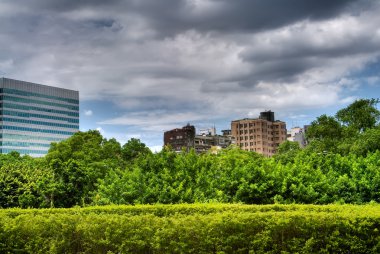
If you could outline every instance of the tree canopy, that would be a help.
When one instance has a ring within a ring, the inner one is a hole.
[[[380,112],[376,107],[379,101],[378,99],[359,99],[346,107],[338,111],[335,116],[322,115],[312,122],[306,133],[308,140],[310,144],[308,148],[322,152],[325,151],[334,152],[344,154],[354,153],[358,155],[362,155],[364,151],[375,151],[380,148],[380,145],[376,145],[377,141],[376,130],[378,127],[378,121],[380,116]],[[363,142],[372,145],[366,148],[365,148],[360,144]]]
[[[348,127],[351,128],[360,133],[364,131],[375,127],[379,119],[380,115],[380,111],[375,106],[379,103],[379,99],[361,99],[357,100],[345,108],[339,110],[336,114],[336,119]]]

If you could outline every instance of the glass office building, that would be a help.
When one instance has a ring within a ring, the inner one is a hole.
[[[79,92],[71,90],[4,78],[0,78],[0,153],[7,153],[14,151],[36,157],[44,156],[48,151],[51,142],[58,142],[68,138],[79,130]]]

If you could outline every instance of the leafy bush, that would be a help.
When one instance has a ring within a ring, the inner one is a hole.
[[[165,205],[143,206],[113,206],[65,209],[47,209],[33,210],[9,209],[0,211],[0,252],[5,253],[19,252],[24,253],[246,253],[250,252],[263,253],[379,253],[380,249],[380,205],[357,206],[349,205],[332,205],[326,206],[304,205],[274,205],[264,206],[205,204],[201,205]]]

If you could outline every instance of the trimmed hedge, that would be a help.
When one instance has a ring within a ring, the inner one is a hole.
[[[0,210],[0,253],[7,253],[297,253],[380,253],[380,205],[355,206],[351,205],[330,205],[326,206],[306,205],[270,205],[260,206],[250,205],[198,204],[196,205],[174,205],[118,206],[60,209],[12,209]]]

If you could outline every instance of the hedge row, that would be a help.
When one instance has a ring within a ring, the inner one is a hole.
[[[357,206],[347,205],[314,206],[310,205],[283,205],[261,206],[235,205],[158,205],[156,206],[120,206],[67,209],[27,210],[13,209],[0,211],[0,253],[163,253],[330,253],[380,253],[380,205]]]

